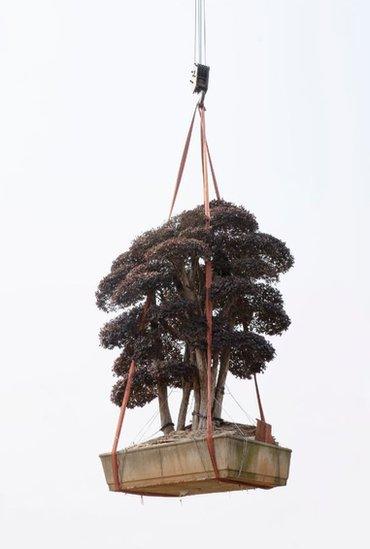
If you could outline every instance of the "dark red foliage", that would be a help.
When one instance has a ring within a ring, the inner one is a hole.
[[[206,259],[212,259],[214,274],[212,293],[214,312],[213,350],[215,358],[225,350],[229,351],[229,370],[237,377],[248,378],[254,373],[262,372],[274,356],[274,349],[264,336],[279,335],[288,328],[290,321],[284,310],[282,296],[274,285],[293,264],[293,258],[285,244],[273,236],[259,232],[256,218],[245,209],[224,201],[212,201],[211,206],[211,228],[206,230],[203,206],[182,213],[156,229],[148,231],[134,240],[129,250],[119,256],[113,263],[110,273],[101,281],[96,295],[98,307],[106,311],[122,311],[102,328],[100,335],[102,347],[122,349],[114,364],[113,371],[119,378],[112,392],[112,400],[117,404],[121,403],[130,361],[134,358],[138,365],[129,406],[142,406],[156,397],[158,382],[180,388],[185,383],[191,383],[200,367],[195,360],[196,351],[204,352],[206,345],[206,326],[204,314],[204,263]],[[145,326],[140,329],[144,301],[148,296],[152,297]]]

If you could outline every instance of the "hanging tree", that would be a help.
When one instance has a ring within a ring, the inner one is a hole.
[[[105,311],[120,311],[119,315],[105,324],[100,333],[101,345],[107,349],[119,348],[122,352],[114,362],[113,372],[119,378],[112,390],[111,400],[121,406],[131,361],[135,359],[137,366],[127,407],[143,406],[158,397],[162,430],[166,435],[175,428],[168,402],[168,387],[182,388],[182,397],[176,429],[184,430],[191,392],[193,391],[192,430],[205,429],[207,410],[207,353],[205,307],[205,262],[211,259],[213,267],[212,298],[213,308],[212,361],[212,415],[215,421],[221,418],[225,382],[229,372],[239,378],[250,379],[253,374],[262,373],[276,352],[265,336],[279,335],[288,328],[290,321],[284,310],[282,296],[275,286],[281,273],[285,273],[293,264],[293,258],[287,246],[277,238],[259,231],[255,217],[243,208],[222,200],[210,202],[212,224],[206,229],[203,206],[183,212],[158,228],[144,233],[135,240],[129,249],[114,261],[110,273],[100,283],[97,293],[97,306]]]

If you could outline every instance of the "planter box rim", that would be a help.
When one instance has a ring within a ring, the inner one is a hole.
[[[171,446],[204,441],[207,436],[198,436],[181,438],[167,442],[163,442],[156,444],[151,444],[147,446],[131,446],[117,451],[117,455],[128,453],[134,453],[140,451],[140,452],[149,450],[158,449]],[[244,442],[245,441],[252,444],[256,444],[274,448],[291,453],[291,449],[279,445],[264,443],[266,442],[257,441],[252,437],[243,437],[239,434],[235,434],[228,432],[224,432],[222,433],[216,433],[213,438],[215,439],[220,438],[225,438],[236,439]],[[99,454],[99,457],[103,457],[112,455],[112,451]]]

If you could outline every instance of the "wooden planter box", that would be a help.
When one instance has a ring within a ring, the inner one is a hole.
[[[182,496],[257,488],[267,489],[286,485],[289,473],[291,450],[276,445],[263,443],[227,432],[215,435],[214,440],[217,463],[221,480],[216,479],[206,443],[204,438],[186,438],[176,441],[129,448],[118,452],[119,475],[122,489],[139,495]],[[111,453],[100,454],[109,490],[115,491],[112,470]]]

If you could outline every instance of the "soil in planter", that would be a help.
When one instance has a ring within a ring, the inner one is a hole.
[[[137,448],[163,444],[182,440],[205,438],[206,434],[206,430],[199,430],[193,431],[190,424],[184,430],[178,431],[174,431],[168,434],[135,444],[131,445],[129,448]],[[225,433],[242,436],[242,437],[254,439],[256,432],[256,427],[252,425],[248,425],[236,423],[225,422],[214,426],[214,435]],[[279,445],[274,438],[274,444]]]

